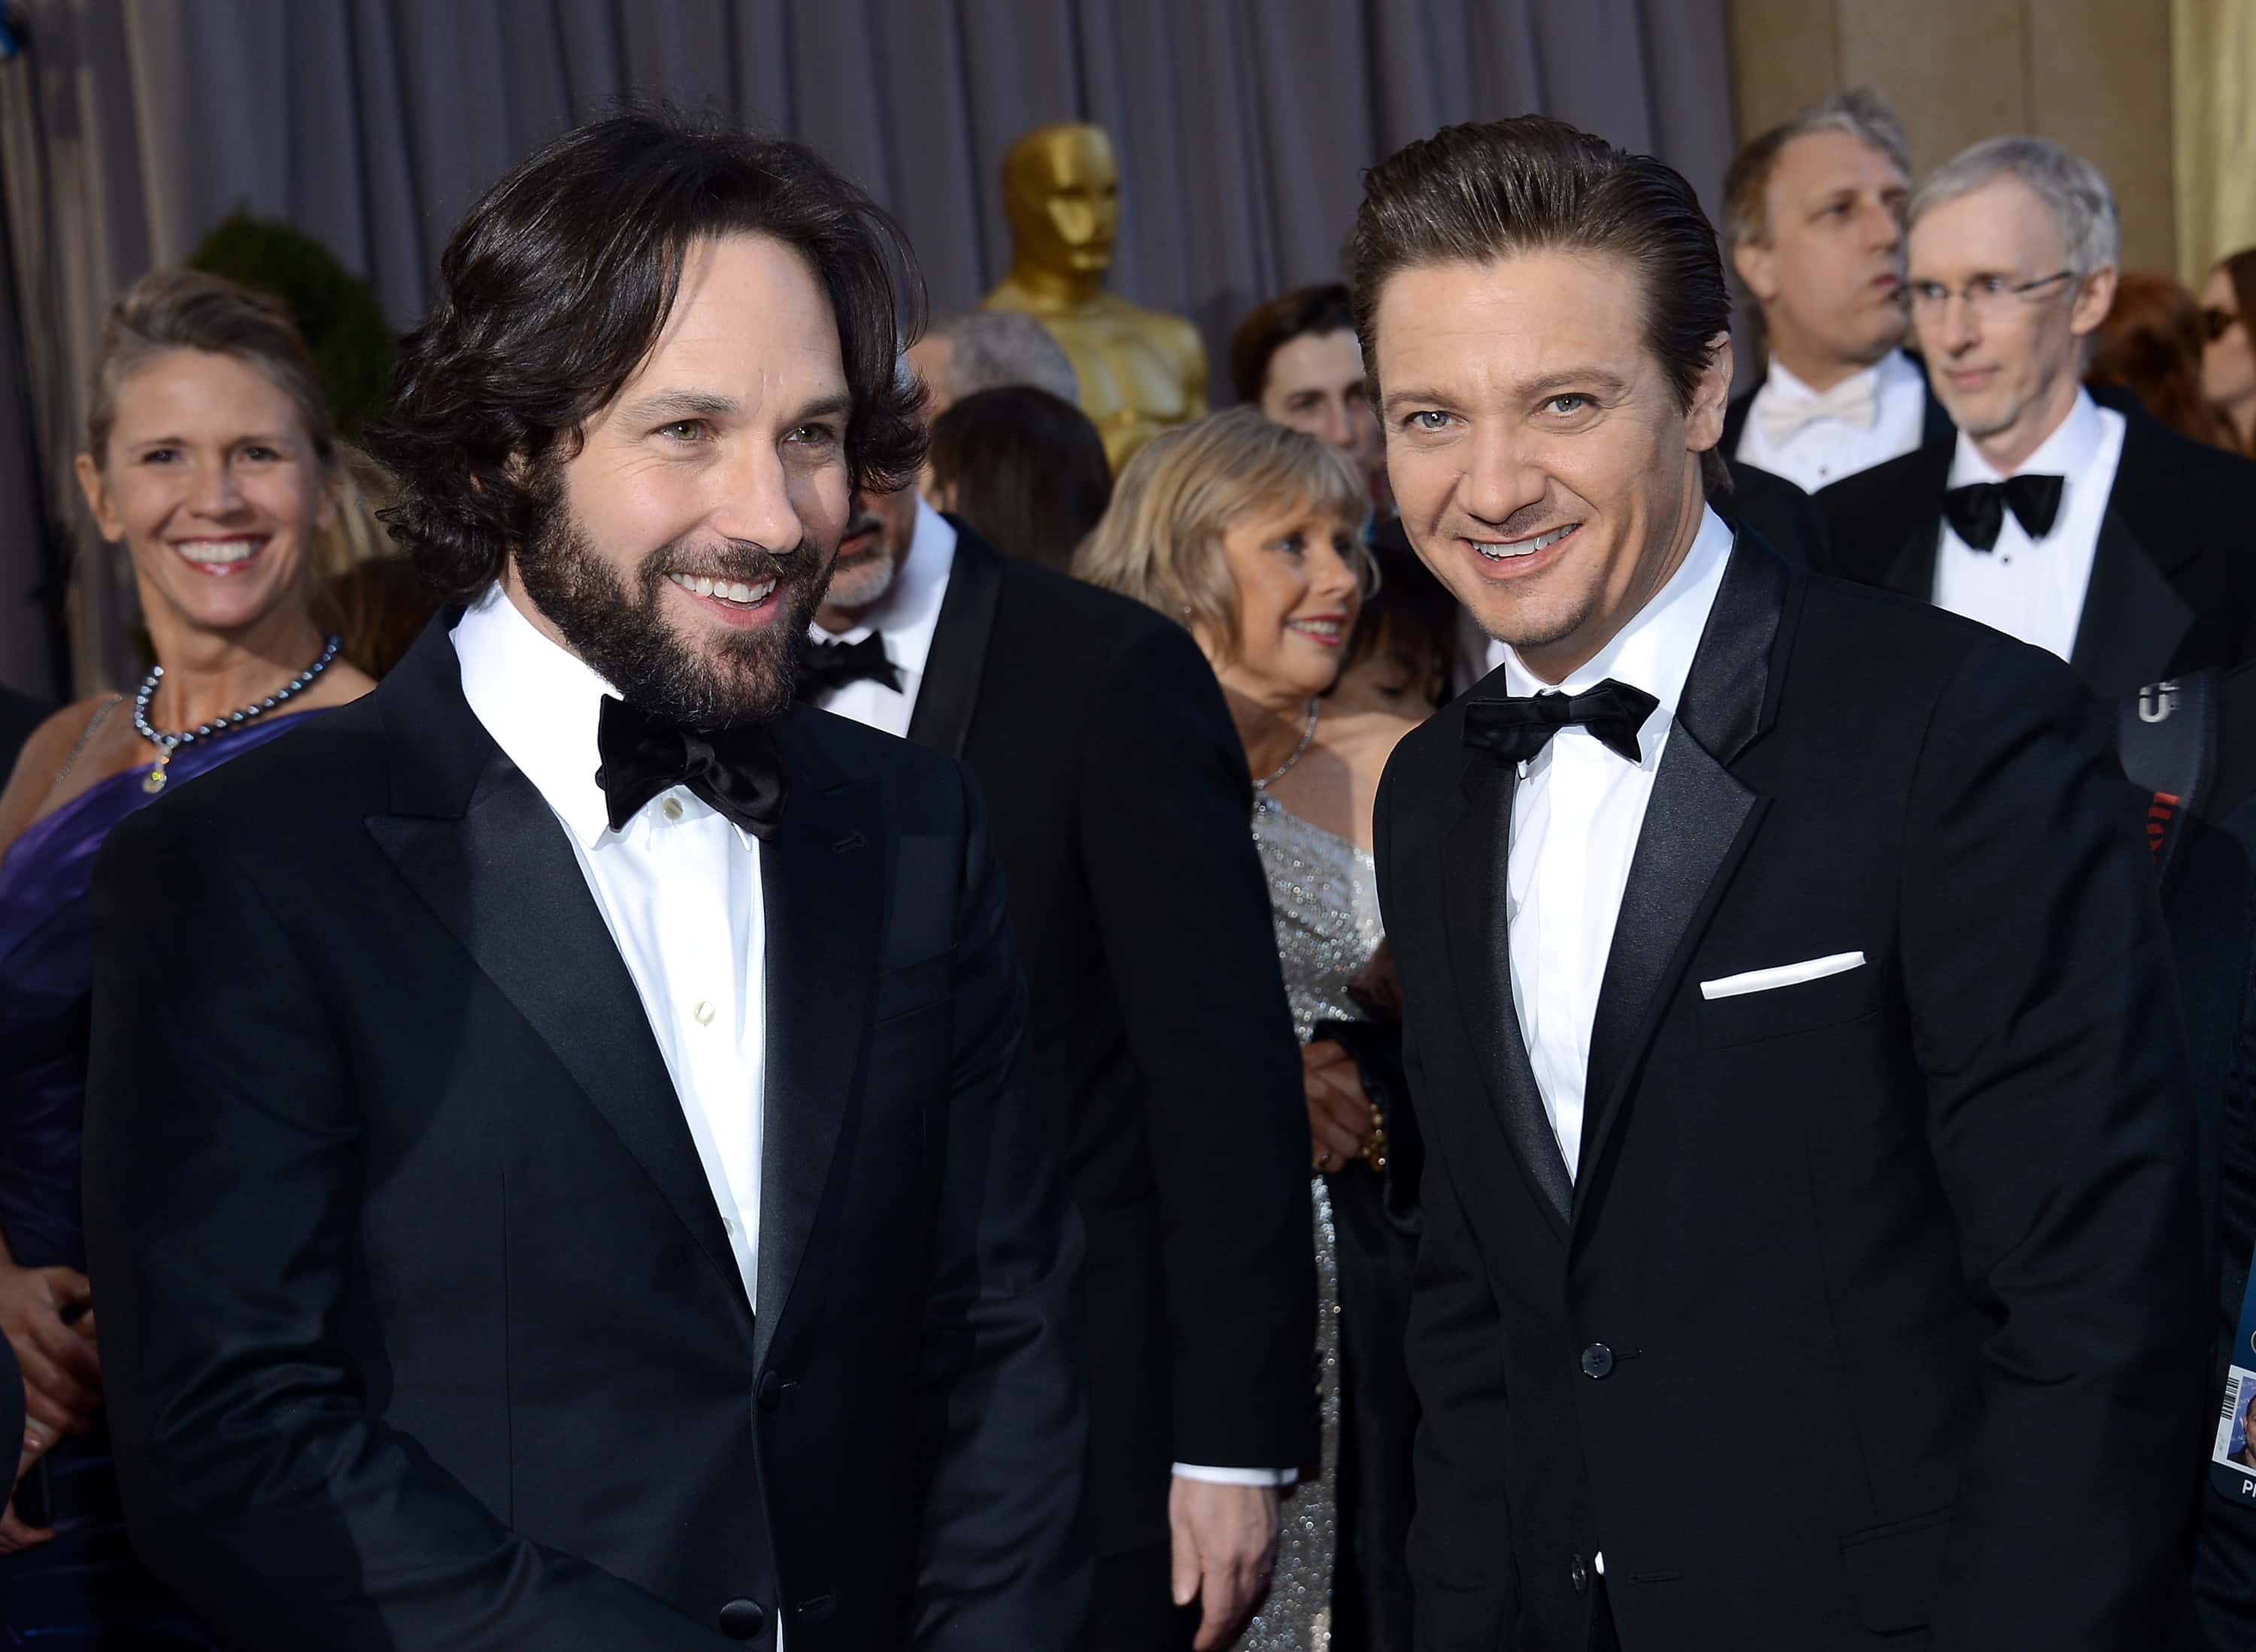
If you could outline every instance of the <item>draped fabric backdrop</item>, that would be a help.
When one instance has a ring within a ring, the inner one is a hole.
[[[25,595],[39,578],[39,497],[76,553],[69,614],[74,693],[127,679],[131,589],[115,554],[100,554],[67,475],[82,423],[85,374],[109,299],[151,265],[183,258],[212,224],[236,206],[294,222],[369,278],[397,326],[411,326],[426,307],[444,239],[477,194],[535,145],[622,96],[652,92],[813,144],[893,211],[914,241],[937,309],[971,307],[1006,268],[1009,250],[997,177],[1003,151],[1032,125],[1081,118],[1109,128],[1122,161],[1124,213],[1112,284],[1124,296],[1195,319],[1218,370],[1230,327],[1252,302],[1289,284],[1336,277],[1365,166],[1446,123],[1541,109],[1672,161],[1716,207],[1733,138],[1724,0],[27,0],[27,51],[0,66],[0,129],[16,287],[0,369],[27,394],[0,409],[0,680],[48,687],[38,616]]]

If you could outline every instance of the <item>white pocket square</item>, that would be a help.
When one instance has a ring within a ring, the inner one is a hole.
[[[1864,952],[1851,951],[1794,964],[1745,972],[1701,983],[1703,998],[1710,1000],[1759,992],[1804,983],[1863,967],[1866,961]]]

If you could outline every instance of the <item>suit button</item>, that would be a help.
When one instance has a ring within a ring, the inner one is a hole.
[[[1586,1594],[1589,1587],[1590,1574],[1582,1556],[1577,1555],[1574,1558],[1569,1579],[1575,1592],[1578,1597]]]
[[[763,1375],[758,1386],[757,1397],[760,1410],[764,1413],[772,1414],[779,1408],[783,1394],[785,1385],[776,1372],[770,1370]]]
[[[1585,1375],[1594,1380],[1602,1380],[1608,1376],[1614,1367],[1614,1356],[1610,1347],[1603,1344],[1593,1344],[1583,1351],[1580,1359],[1580,1368]]]
[[[737,1641],[751,1641],[758,1636],[765,1624],[767,1613],[759,1604],[748,1599],[740,1599],[727,1602],[719,1612],[719,1627],[723,1633]]]

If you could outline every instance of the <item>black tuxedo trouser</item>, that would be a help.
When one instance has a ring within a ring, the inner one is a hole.
[[[1090,1614],[1080,1644],[1080,1652],[1183,1652],[1192,1645],[1200,1618],[1197,1606],[1180,1609],[1172,1602],[1171,1543],[1146,1545],[1097,1558],[1095,1567]]]

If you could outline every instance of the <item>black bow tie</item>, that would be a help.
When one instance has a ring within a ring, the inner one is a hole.
[[[1562,727],[1579,725],[1632,764],[1642,761],[1638,733],[1659,703],[1653,695],[1609,678],[1584,693],[1571,695],[1548,691],[1532,695],[1476,698],[1467,702],[1463,738],[1466,746],[1489,751],[1504,761],[1516,764],[1533,759]]]
[[[826,642],[808,639],[801,648],[796,692],[800,700],[808,700],[861,680],[875,681],[899,693],[902,688],[901,667],[888,657],[882,633],[874,631],[854,643]]]
[[[1992,550],[2002,529],[2005,512],[2008,505],[2031,540],[2043,538],[2055,523],[2062,492],[2062,476],[2025,474],[2013,476],[2001,483],[1978,483],[1947,491],[1943,498],[1943,510],[1954,531],[1971,549],[1985,553]]]
[[[765,841],[774,834],[788,794],[790,780],[772,726],[762,723],[716,731],[687,728],[607,695],[601,703],[597,738],[601,765],[595,777],[605,793],[610,829],[619,831],[652,797],[680,784],[749,833]]]

